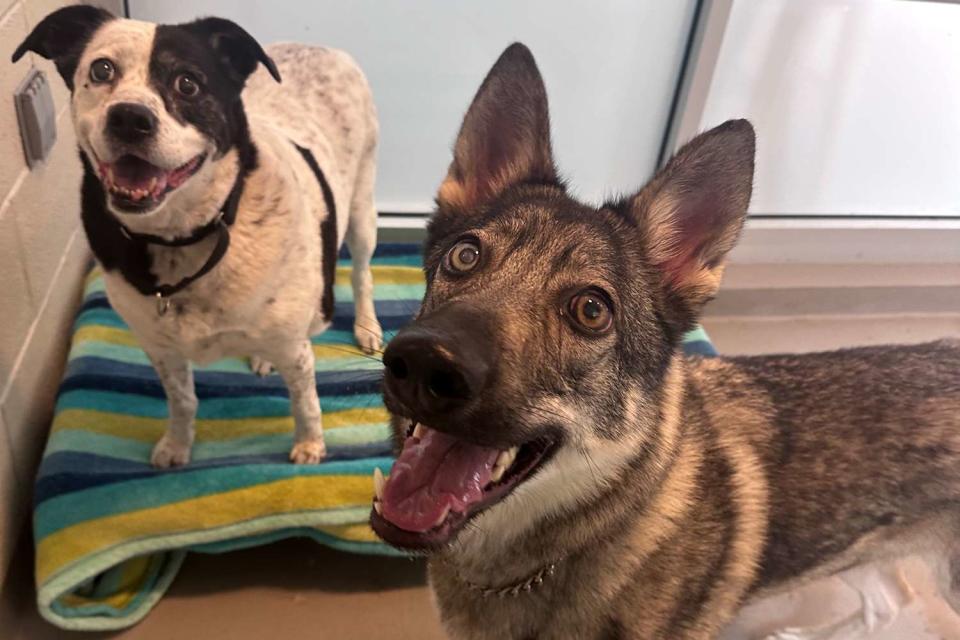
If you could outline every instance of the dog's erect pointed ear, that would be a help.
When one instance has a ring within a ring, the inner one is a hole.
[[[112,14],[103,9],[87,5],[73,5],[58,10],[46,16],[17,48],[12,56],[12,61],[17,62],[26,52],[31,51],[46,59],[53,60],[58,71],[71,91],[73,90],[73,78],[79,58],[94,32],[104,23],[115,18]]]
[[[693,139],[676,154],[646,187],[628,201],[630,212],[639,223],[648,259],[659,268],[668,299],[682,328],[692,328],[703,305],[713,297],[719,287],[725,255],[735,246],[743,226],[751,196],[754,170],[755,136],[752,125],[747,120],[731,120]]]
[[[495,198],[508,188],[519,183],[557,183],[557,176],[552,157],[548,108],[546,90],[532,54],[524,45],[515,42],[503,52],[481,85],[465,117],[453,150],[453,161],[438,192],[437,201],[440,206],[463,210],[478,206]]]
[[[232,79],[242,86],[248,77],[255,71],[258,63],[262,63],[276,81],[281,83],[281,77],[275,64],[256,40],[240,26],[229,20],[213,17],[200,19],[184,26],[206,38],[211,47],[217,52],[221,61],[230,74]]]

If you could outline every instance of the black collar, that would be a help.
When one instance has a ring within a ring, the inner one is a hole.
[[[215,232],[218,234],[217,242],[211,254],[198,271],[172,284],[157,284],[145,291],[141,289],[143,294],[156,296],[158,313],[163,315],[169,307],[169,297],[182,290],[211,271],[225,255],[230,243],[229,227],[235,222],[239,204],[243,191],[246,174],[242,169],[238,174],[233,186],[218,214],[212,221],[194,231],[187,236],[169,239],[159,236],[132,232],[118,221],[121,233],[128,241],[172,247],[183,247],[195,244],[203,240]]]

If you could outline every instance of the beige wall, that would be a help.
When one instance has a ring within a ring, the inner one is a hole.
[[[27,515],[32,483],[50,421],[54,399],[66,353],[69,329],[78,303],[84,269],[90,258],[79,216],[79,188],[81,171],[69,115],[69,95],[52,64],[30,53],[13,66],[8,60],[14,49],[45,15],[68,2],[49,0],[0,0],[0,195],[0,579],[5,574],[12,549]],[[49,76],[58,113],[58,140],[45,165],[28,170],[25,164],[11,95],[32,66],[40,68]],[[121,11],[122,1],[99,2],[116,13]]]

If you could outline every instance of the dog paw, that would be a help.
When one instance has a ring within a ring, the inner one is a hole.
[[[249,362],[250,367],[253,373],[260,377],[264,377],[270,374],[274,368],[271,363],[257,356],[251,356]]]
[[[319,440],[308,440],[295,443],[290,453],[290,461],[296,464],[317,464],[326,454],[325,442],[321,439]]]
[[[168,434],[165,434],[155,446],[151,456],[151,463],[154,467],[162,469],[174,467],[183,466],[189,463],[191,454],[191,445],[178,443],[173,440]]]
[[[357,344],[364,353],[371,354],[379,351],[382,345],[383,334],[379,322],[375,319],[363,321],[362,325],[358,323],[354,325],[354,333]]]

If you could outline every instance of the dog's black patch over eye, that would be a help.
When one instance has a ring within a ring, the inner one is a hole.
[[[114,63],[110,60],[106,58],[98,58],[91,65],[89,73],[91,81],[97,84],[102,84],[112,82],[116,74],[116,69]]]
[[[235,145],[246,159],[243,165],[252,167],[254,153],[240,96],[243,86],[228,76],[220,66],[215,52],[203,37],[180,26],[161,25],[157,27],[150,63],[150,80],[171,116],[181,123],[191,125],[214,142],[219,155],[225,153]]]
[[[478,241],[472,238],[461,240],[454,245],[448,252],[444,261],[444,264],[448,271],[454,274],[464,274],[474,269],[480,261],[480,249]]]
[[[171,116],[182,124],[191,125],[215,143],[218,158],[232,148],[238,149],[243,167],[250,169],[256,165],[256,149],[252,142],[241,96],[248,77],[262,64],[279,83],[280,75],[274,63],[258,43],[242,28],[226,19],[206,18],[192,22],[176,25],[158,25],[155,32],[149,66],[150,80]]]
[[[190,74],[185,73],[177,76],[174,83],[174,87],[179,94],[186,97],[193,97],[199,94],[200,90],[200,84],[198,80]]]
[[[612,309],[606,295],[593,287],[582,291],[571,297],[568,303],[569,317],[575,327],[591,335],[599,335],[609,330],[612,325],[613,317]]]

